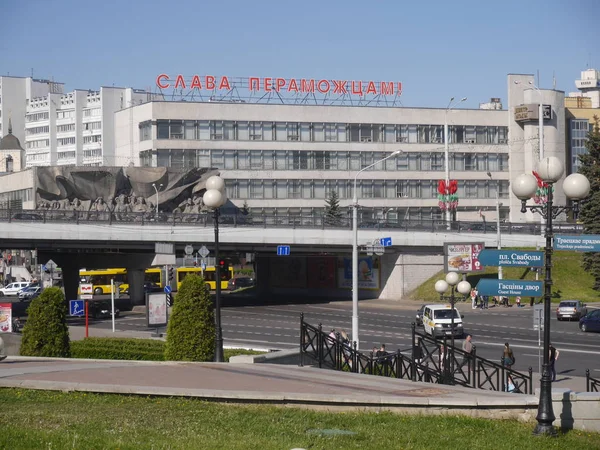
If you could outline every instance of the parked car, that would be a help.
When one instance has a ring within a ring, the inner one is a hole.
[[[556,311],[557,317],[559,321],[566,319],[568,320],[575,319],[579,320],[579,319],[587,314],[587,308],[585,304],[581,301],[577,300],[566,300],[560,302],[558,307]]]
[[[17,296],[19,292],[20,291],[25,288],[31,285],[33,283],[29,282],[14,282],[9,284],[3,288],[0,288],[0,297],[5,296]]]
[[[43,216],[39,214],[33,213],[16,213],[12,215],[12,220],[27,221],[38,221],[43,220]]]
[[[112,316],[112,306],[110,301],[106,300],[98,300],[96,301],[90,301],[88,304],[88,315],[91,317],[96,319],[109,318]],[[120,317],[120,311],[115,305],[115,317]]]
[[[254,286],[254,279],[250,277],[236,277],[238,278],[233,278],[228,281],[228,290],[234,290],[239,289],[245,287],[249,287]]]
[[[591,331],[595,331],[600,332],[600,309],[596,309],[591,311],[579,320],[579,326],[582,332],[586,332]]]
[[[426,305],[424,304],[418,309],[416,313],[415,322],[417,326],[423,326],[423,312],[425,308]]]
[[[29,299],[31,299],[30,300],[39,296],[42,291],[43,290],[41,286],[37,285],[31,285],[23,289],[18,293],[18,297],[20,300]]]

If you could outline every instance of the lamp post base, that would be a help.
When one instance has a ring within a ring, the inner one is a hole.
[[[552,398],[552,383],[548,366],[544,365],[542,368],[542,377],[540,383],[540,396],[538,409],[538,413],[536,419],[538,422],[532,434],[539,436],[548,436],[553,437],[557,435],[555,427],[553,425],[555,418],[553,411]]]

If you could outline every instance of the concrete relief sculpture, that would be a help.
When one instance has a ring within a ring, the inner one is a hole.
[[[206,180],[211,176],[219,173],[214,169],[194,169],[183,171],[170,168],[106,167],[89,167],[59,166],[36,168],[36,209],[45,212],[46,218],[53,219],[111,220],[135,221],[148,220],[157,220],[162,213],[173,214],[186,221],[198,221],[197,215],[204,211],[202,199]],[[161,187],[157,195],[153,185]]]

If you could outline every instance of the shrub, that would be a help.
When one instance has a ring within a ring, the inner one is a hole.
[[[168,323],[165,353],[165,360],[198,361],[212,361],[214,356],[215,335],[214,310],[204,279],[196,275],[187,275],[183,281],[175,298],[171,316]]]
[[[46,288],[37,298],[32,301],[28,309],[28,319],[24,326],[20,354],[24,356],[59,357],[70,357],[70,342],[69,333],[66,321],[67,307],[63,293],[59,287]]]
[[[164,352],[165,342],[161,340],[126,338],[88,338],[78,341],[71,342],[71,354],[73,358],[96,359],[133,360],[158,361],[164,360]]]

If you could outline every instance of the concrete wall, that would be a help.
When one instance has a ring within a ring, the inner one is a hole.
[[[594,392],[576,392],[565,389],[553,389],[552,394],[553,408],[556,419],[554,425],[563,429],[574,429],[586,431],[600,432],[600,393]],[[538,391],[535,395],[539,395]]]
[[[383,265],[385,283],[382,281],[383,288],[380,294],[379,298],[396,300],[401,299],[428,279],[443,269],[443,253],[435,254],[435,250],[431,252],[433,254],[414,254],[410,252],[410,248],[399,254],[387,254],[383,256]]]

